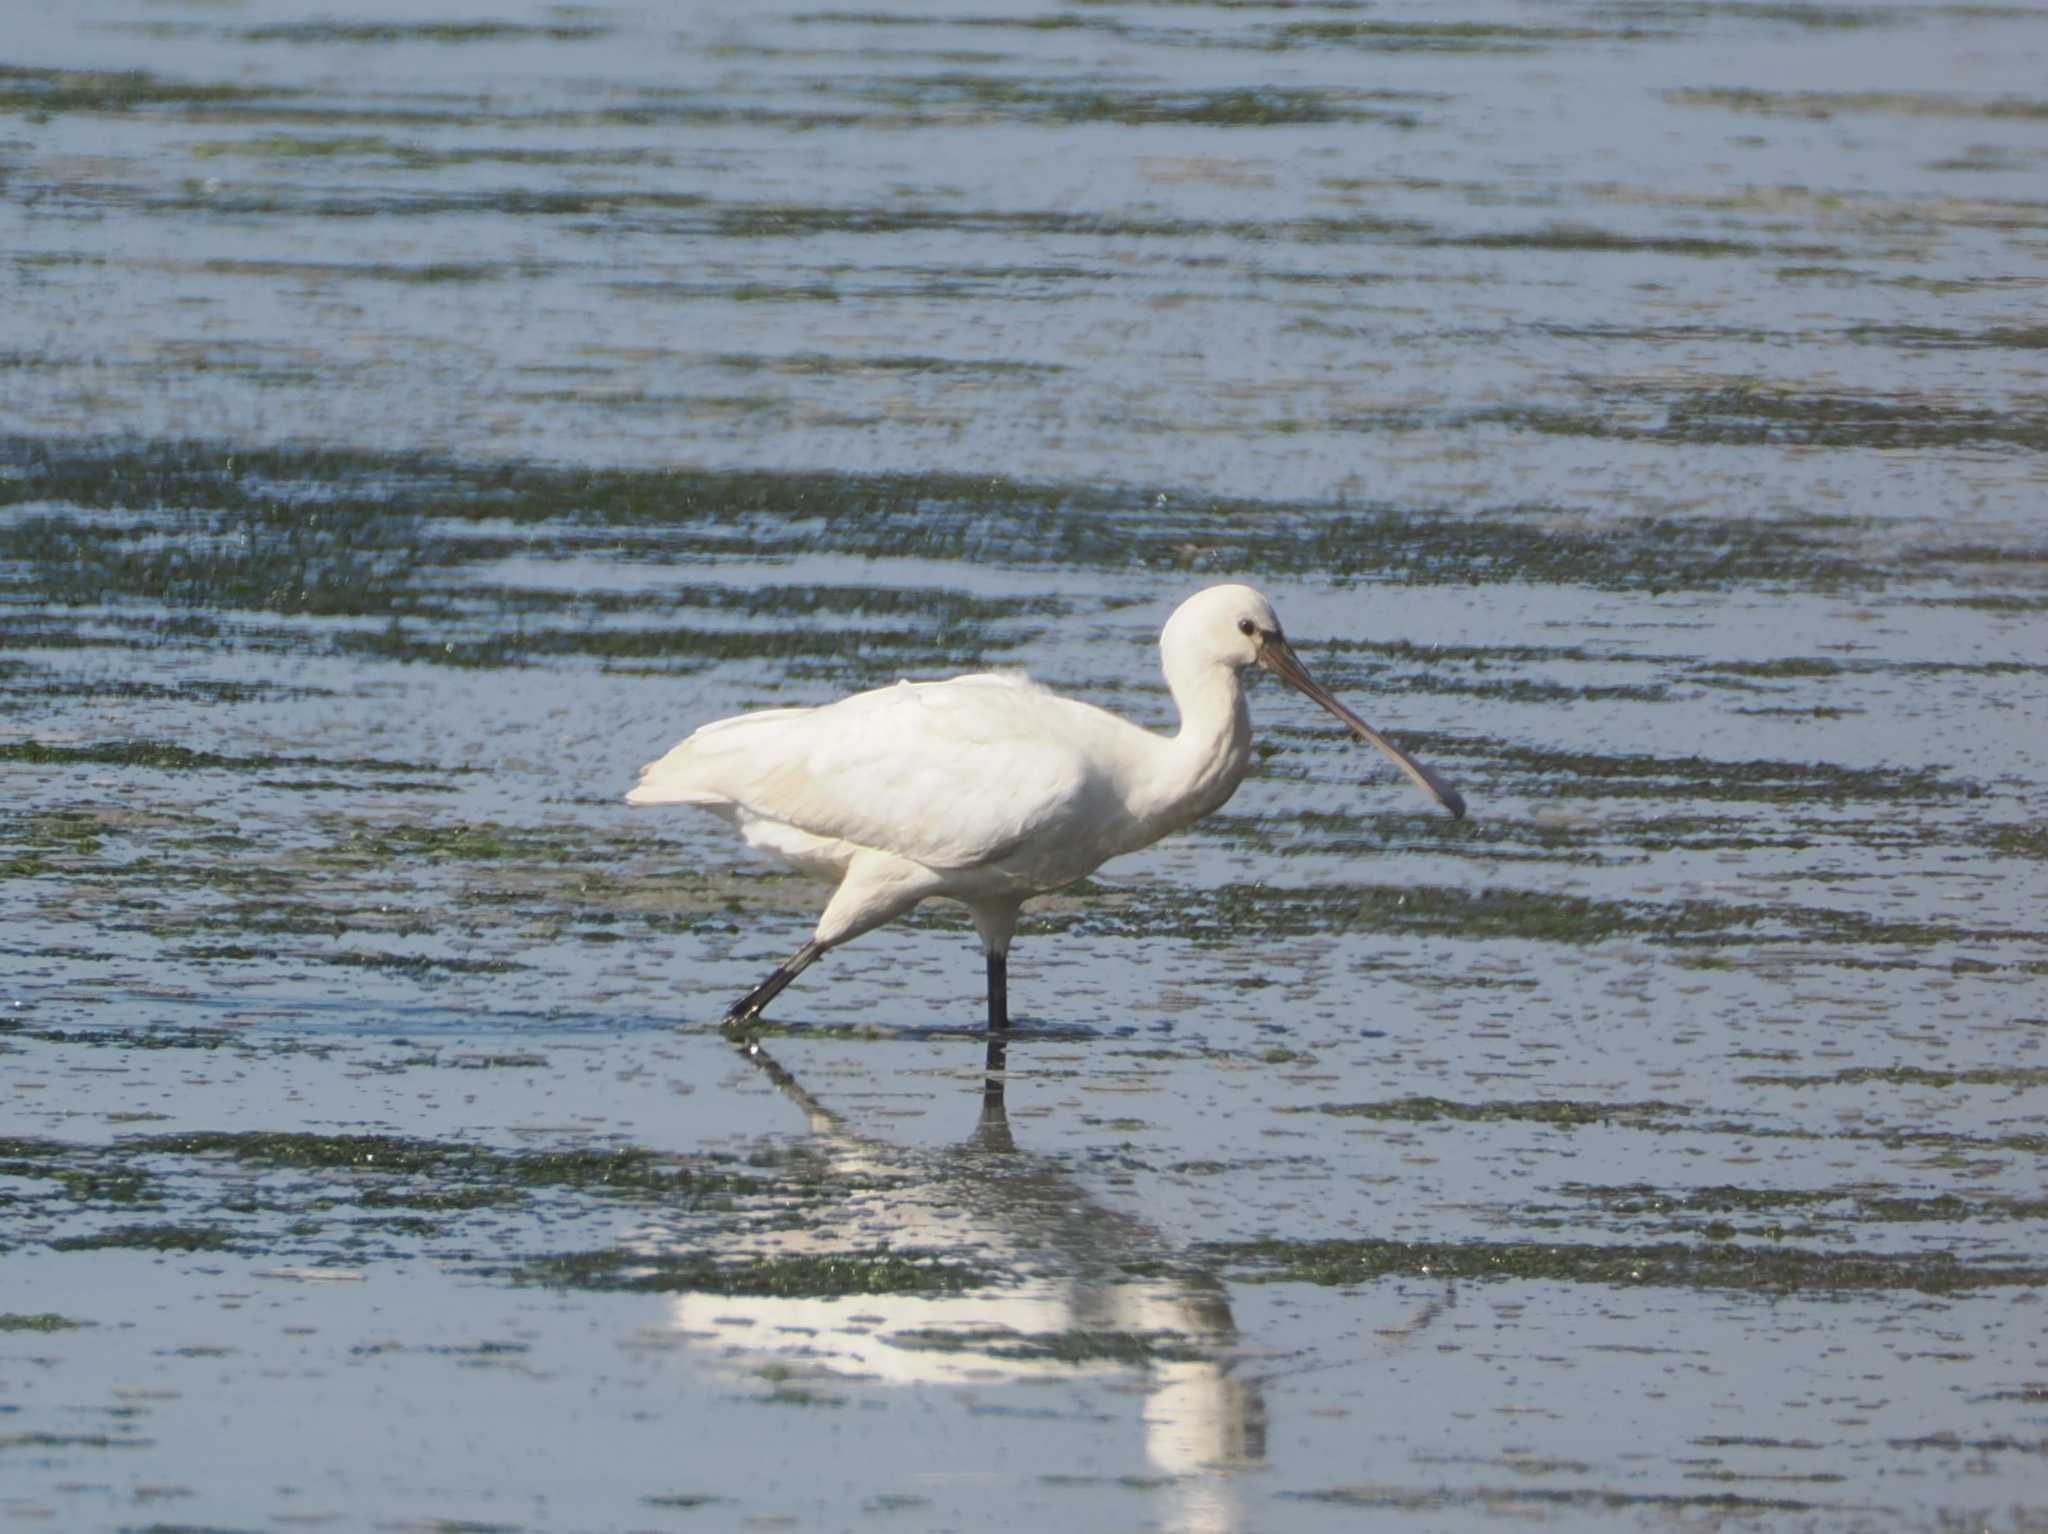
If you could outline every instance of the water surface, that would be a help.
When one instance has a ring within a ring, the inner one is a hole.
[[[12,16],[0,91],[0,874],[8,1111],[0,1124],[0,1510],[68,1528],[1453,1528],[1491,1526],[2030,1530],[2048,1519],[2044,1250],[2044,478],[2048,11],[1951,5],[954,3],[921,8],[331,8],[108,2]],[[634,770],[707,718],[998,665],[1167,728],[1155,635],[1175,600],[1222,577],[1267,589],[1317,674],[1462,787],[1474,813],[1453,824],[1291,694],[1255,691],[1260,767],[1224,812],[1029,914],[1011,965],[1019,1038],[991,1070],[971,929],[938,906],[834,954],[784,996],[754,1057],[709,1024],[809,932],[819,892],[749,859],[715,820],[625,810]]]

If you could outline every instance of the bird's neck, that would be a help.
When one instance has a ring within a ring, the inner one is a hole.
[[[1230,797],[1248,769],[1250,758],[1250,719],[1239,672],[1210,664],[1178,674],[1169,666],[1167,681],[1182,718],[1179,732],[1164,744],[1168,768],[1158,776],[1156,801],[1145,808],[1170,831],[1218,808]]]

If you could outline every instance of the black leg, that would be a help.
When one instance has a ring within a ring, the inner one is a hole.
[[[1009,1025],[1007,1005],[1007,954],[992,952],[987,955],[988,1013],[988,1026],[991,1033],[1007,1032]]]
[[[807,943],[730,1009],[723,1019],[721,1026],[729,1028],[740,1026],[753,1020],[804,969],[825,951],[823,946],[813,941]]]

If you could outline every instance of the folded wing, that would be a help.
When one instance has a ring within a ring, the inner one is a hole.
[[[939,683],[900,683],[817,708],[764,711],[706,725],[644,771],[628,802],[732,806],[809,833],[903,856],[937,870],[972,867],[996,861],[1038,835],[1082,834],[1108,789],[1102,755],[1082,749],[1104,720],[1129,730],[1097,709],[1052,695],[1021,677],[983,674]]]

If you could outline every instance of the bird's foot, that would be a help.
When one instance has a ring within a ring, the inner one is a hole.
[[[747,1055],[757,1054],[760,1049],[760,1028],[763,1022],[759,1007],[748,1009],[736,1006],[723,1017],[718,1026],[720,1035],[727,1043]]]
[[[734,1004],[721,1021],[721,1027],[728,1031],[750,1026],[759,1020],[763,1010],[806,967],[825,949],[814,941],[808,943],[786,962],[778,967],[760,984]]]
[[[720,1028],[728,1033],[752,1028],[760,1022],[766,1005],[787,983],[790,977],[779,969],[765,982],[733,1004],[720,1021]]]

